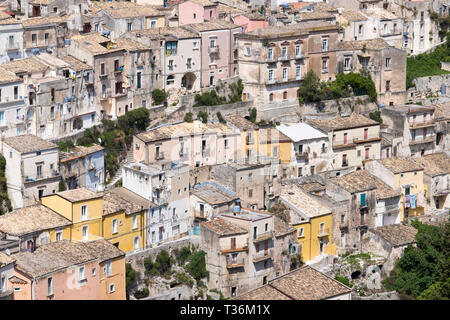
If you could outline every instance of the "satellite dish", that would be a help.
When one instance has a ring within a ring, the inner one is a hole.
[[[100,136],[98,139],[99,144],[101,144],[101,141],[102,143]]]
[[[7,248],[5,251],[5,253],[9,256],[11,253],[9,249]]]

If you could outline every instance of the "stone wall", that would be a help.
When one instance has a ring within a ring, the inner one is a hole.
[[[412,81],[415,87],[411,88],[407,92],[407,100],[424,99],[432,96],[436,97],[444,95],[446,96],[450,94],[450,74],[444,74],[446,75],[441,75],[417,78]],[[441,87],[445,86],[446,94],[441,94]]]
[[[450,62],[441,62],[441,69],[443,70],[450,71]]]

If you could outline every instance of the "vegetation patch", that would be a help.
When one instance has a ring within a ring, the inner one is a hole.
[[[7,181],[5,173],[6,165],[6,159],[2,156],[4,155],[0,155],[0,215],[2,215],[12,210],[12,207],[11,202],[8,195],[7,188]]]

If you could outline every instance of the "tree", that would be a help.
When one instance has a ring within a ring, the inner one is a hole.
[[[152,91],[153,106],[154,105],[159,105],[163,103],[166,99],[166,93],[164,90],[156,89]]]
[[[12,206],[8,195],[7,188],[7,180],[5,175],[6,163],[6,159],[0,153],[0,215],[4,215],[3,214],[12,210]]]
[[[257,112],[256,108],[252,108],[249,113],[249,116],[244,117],[253,123],[255,123],[257,116]]]
[[[301,103],[318,102],[322,100],[324,95],[321,89],[320,80],[318,76],[311,69],[305,76],[304,80],[302,82],[298,91],[299,99]]]
[[[373,111],[375,112],[370,112],[369,114],[369,118],[380,123],[382,123],[383,122],[381,116],[381,112],[379,111]]]
[[[184,118],[184,121],[190,123],[194,122],[193,121],[192,114],[193,113],[190,112],[186,113],[186,114]]]
[[[209,273],[206,269],[205,252],[203,251],[198,251],[191,255],[191,257],[189,263],[186,268],[188,272],[192,275],[194,279],[198,281],[205,277],[209,277]]]
[[[127,263],[126,264],[126,289],[127,291],[130,289],[134,282],[136,278],[136,271],[132,268],[131,264]]]
[[[199,111],[201,112],[198,112],[197,116],[202,122],[203,123],[207,123],[208,115],[208,113],[203,111]]]
[[[58,188],[58,192],[61,192],[66,190],[66,186],[64,180],[60,180],[59,183]]]

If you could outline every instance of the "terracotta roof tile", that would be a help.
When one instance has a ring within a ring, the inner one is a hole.
[[[394,246],[401,246],[413,243],[415,242],[415,236],[418,230],[411,226],[407,226],[400,224],[391,224],[368,230],[375,234],[376,234]]]
[[[325,131],[329,132],[332,130],[339,130],[355,128],[359,127],[368,126],[379,125],[379,123],[360,114],[353,113],[347,117],[337,117],[332,119],[320,120],[308,120],[308,123]]]
[[[7,145],[16,150],[22,154],[44,150],[57,149],[58,147],[57,145],[51,142],[44,140],[41,138],[30,134],[22,135],[18,136],[8,137],[3,140],[3,143]]]
[[[396,157],[398,158],[388,158],[380,160],[375,160],[378,161],[384,166],[391,171],[396,174],[399,173],[424,170],[423,169],[420,165],[413,161],[408,159],[409,158]]]
[[[249,232],[245,229],[233,223],[227,221],[221,218],[217,218],[215,219],[201,223],[200,225],[216,233],[220,236],[229,236],[237,234],[245,234]]]
[[[103,196],[103,193],[97,193],[88,189],[84,187],[83,187],[81,188],[80,188],[69,190],[64,191],[56,193],[56,194],[69,201],[70,202],[74,202],[85,201],[94,199],[99,198]]]
[[[450,157],[445,153],[439,152],[441,153],[437,153],[431,154],[416,158],[410,158],[415,162],[420,165],[424,168],[424,173],[433,177],[439,175],[450,174]]]

